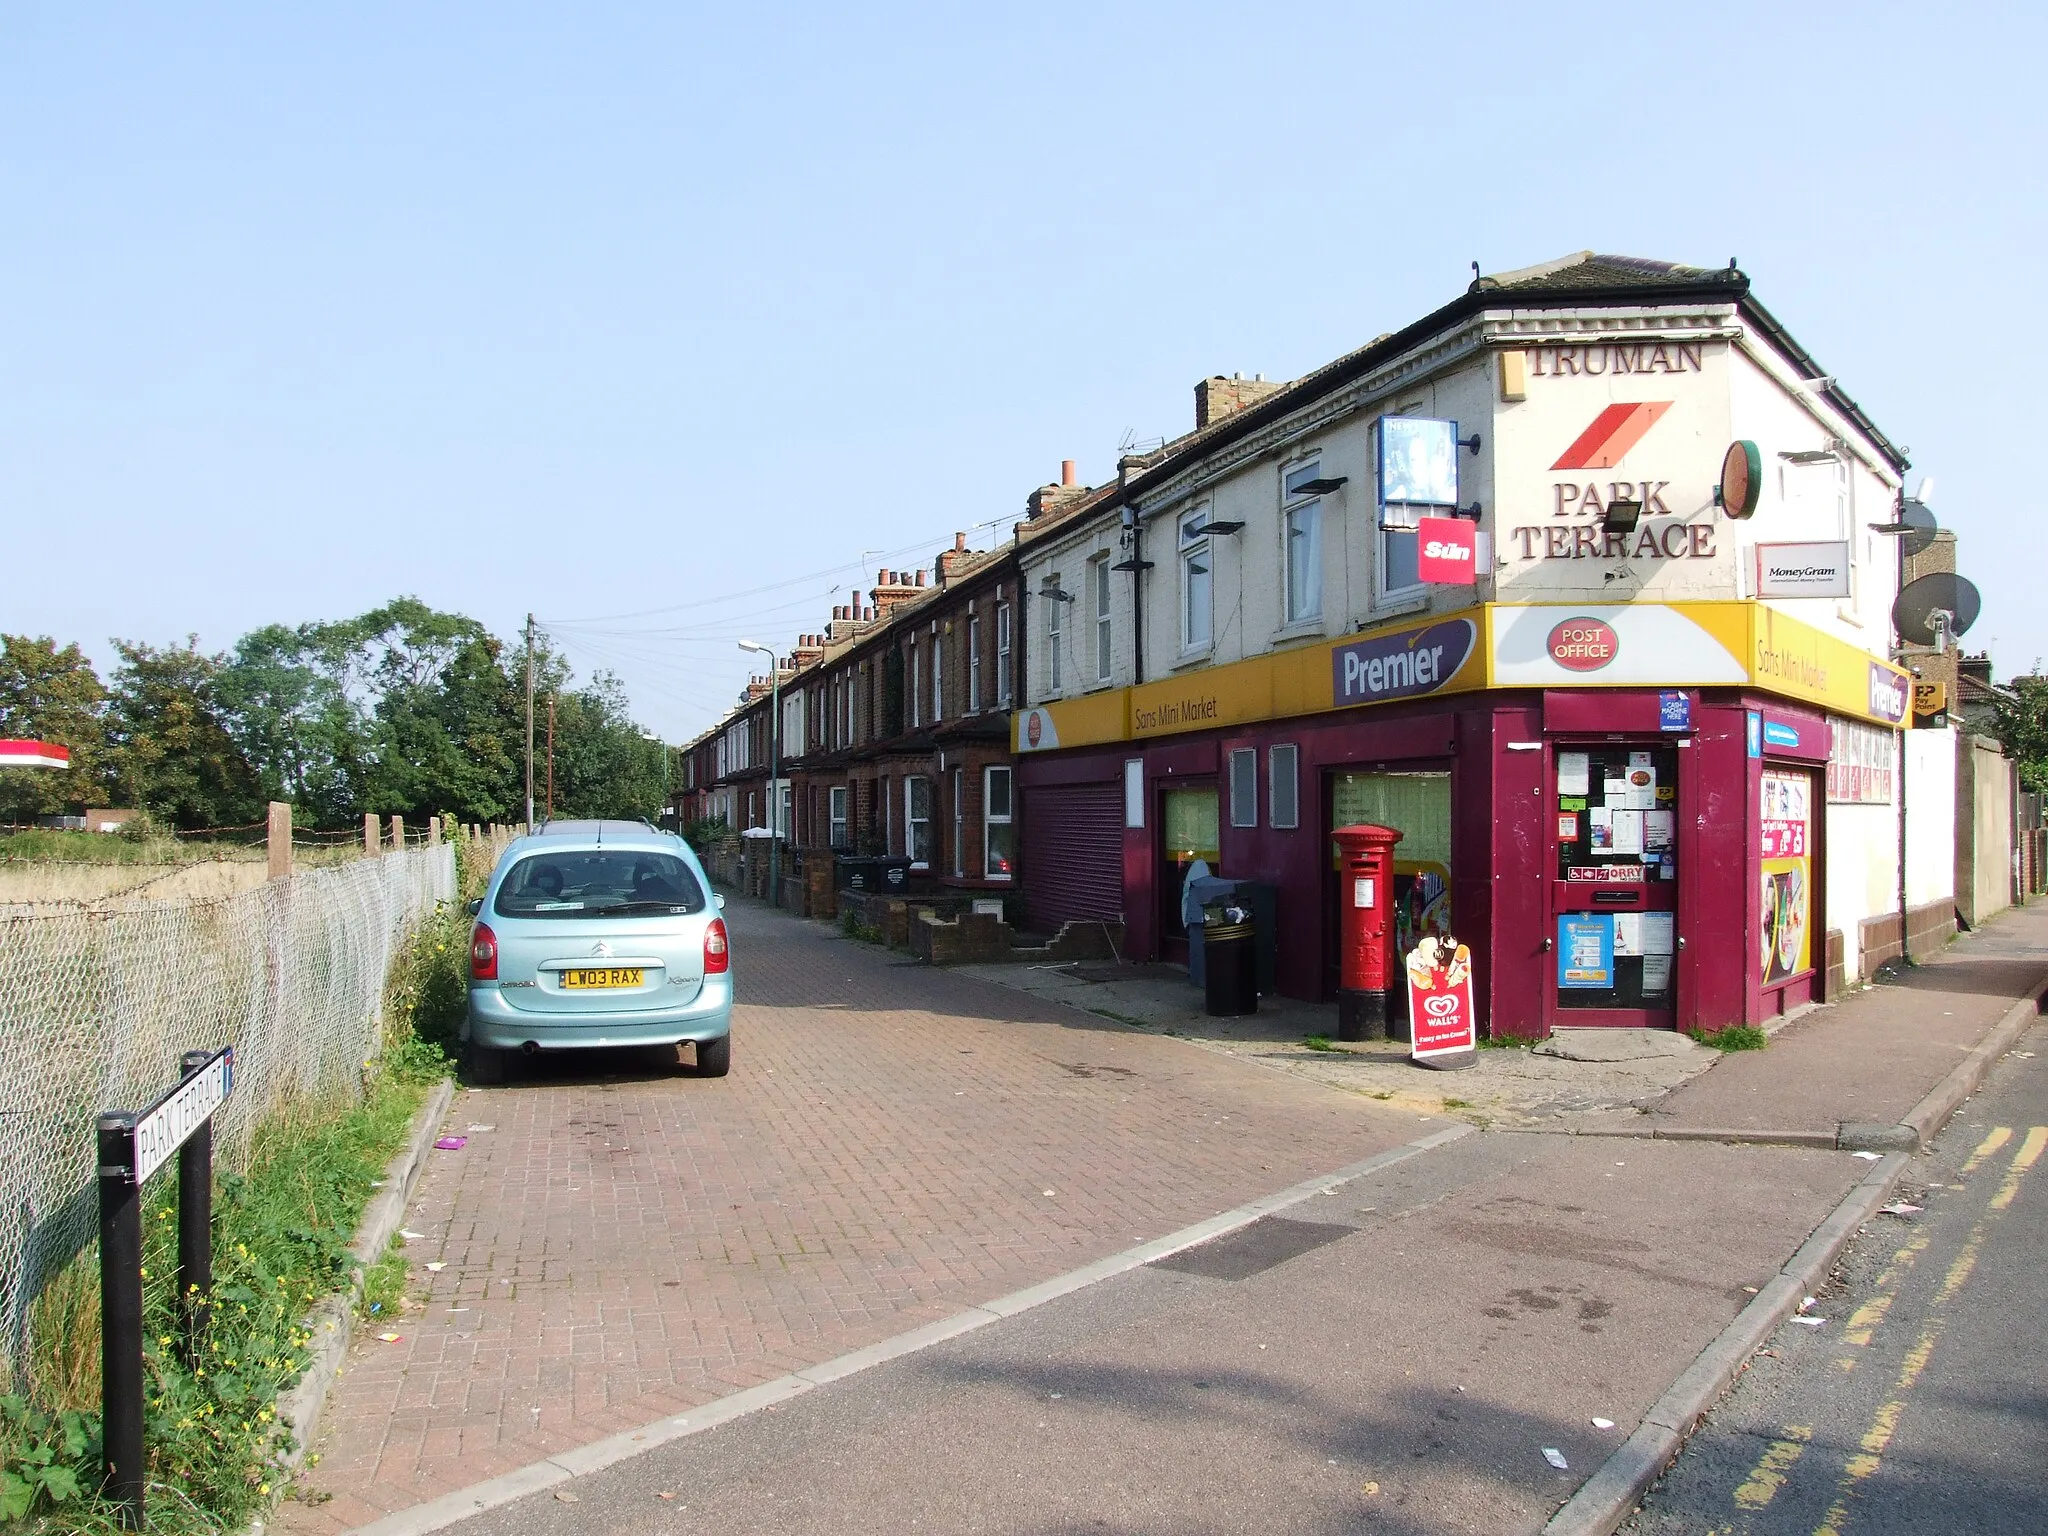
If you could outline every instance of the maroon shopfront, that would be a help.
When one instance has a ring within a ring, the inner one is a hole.
[[[1446,930],[1473,948],[1481,1021],[1493,1034],[1539,1037],[1561,1026],[1630,1025],[1710,1030],[1765,1019],[1821,996],[1825,974],[1824,767],[1829,754],[1829,717],[1740,689],[1639,689],[1476,692],[1020,759],[1018,777],[1027,850],[1055,858],[1062,831],[1033,835],[1033,815],[1058,823],[1062,799],[1087,786],[1096,831],[1112,803],[1121,810],[1121,910],[1129,959],[1184,959],[1179,923],[1181,883],[1194,858],[1224,877],[1268,883],[1278,890],[1277,990],[1296,999],[1333,1000],[1337,984],[1335,826],[1372,820],[1404,831],[1395,852],[1399,942]],[[1027,907],[1072,879],[1047,879],[1028,856],[1021,872]],[[1107,868],[1099,853],[1083,862],[1099,885]]]

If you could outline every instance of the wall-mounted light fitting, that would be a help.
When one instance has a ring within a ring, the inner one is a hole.
[[[1604,532],[1626,534],[1634,531],[1640,519],[1643,508],[1641,501],[1622,498],[1618,498],[1608,502],[1603,510],[1602,525]]]
[[[1300,482],[1290,487],[1290,495],[1314,495],[1318,496],[1331,493],[1348,483],[1348,475],[1347,476],[1321,477]]]
[[[1057,602],[1071,603],[1076,601],[1076,596],[1061,589],[1050,577],[1040,586],[1040,595]]]
[[[1457,440],[1460,446],[1467,449],[1476,455],[1480,452],[1482,441],[1481,435],[1475,431],[1470,437]]]
[[[1184,537],[1198,537],[1212,534],[1219,535],[1231,535],[1240,532],[1246,525],[1242,520],[1206,520],[1202,523],[1186,530]],[[1312,482],[1312,484],[1320,484],[1324,482]],[[1341,484],[1341,480],[1332,483]]]

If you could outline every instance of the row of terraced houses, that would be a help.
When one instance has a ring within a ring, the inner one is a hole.
[[[1222,375],[1196,385],[1193,430],[1084,487],[1069,463],[997,549],[951,548],[918,572],[889,571],[752,684],[738,709],[687,749],[676,814],[747,831],[744,879],[765,894],[767,830],[780,840],[784,907],[830,916],[853,855],[909,861],[911,897],[943,911],[999,898],[1017,930],[1099,929],[1126,960],[1183,960],[1183,882],[1197,864],[1277,893],[1276,988],[1311,1001],[1335,996],[1339,890],[1330,830],[1364,820],[1394,827],[1400,942],[1447,931],[1472,946],[1481,1015],[1494,1032],[1537,1036],[1562,1023],[1722,1028],[1816,1001],[1954,929],[1959,741],[1946,715],[1914,716],[1913,663],[1893,633],[1893,599],[1912,568],[1892,534],[1907,458],[1752,294],[1744,273],[1585,253],[1475,283],[1439,310],[1289,383]]]

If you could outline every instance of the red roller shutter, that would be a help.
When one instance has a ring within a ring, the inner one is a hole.
[[[1022,887],[1027,914],[1034,927],[1051,933],[1063,922],[1076,919],[1120,920],[1123,912],[1122,795],[1118,785],[1110,784],[1032,788],[1022,791]]]

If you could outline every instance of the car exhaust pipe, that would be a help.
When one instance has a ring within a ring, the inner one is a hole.
[[[536,1041],[530,1040],[523,1043],[521,1050],[525,1055],[530,1057],[538,1055],[541,1049]]]

